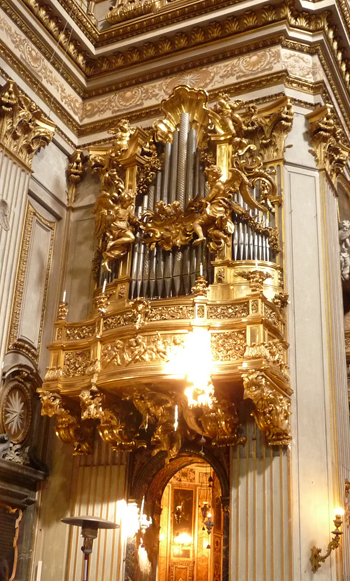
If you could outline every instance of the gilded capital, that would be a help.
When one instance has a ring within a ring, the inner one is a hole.
[[[349,156],[350,150],[349,145],[344,143],[344,136],[341,130],[337,124],[336,117],[332,106],[328,105],[317,108],[306,116],[310,124],[309,131],[313,148],[310,152],[314,155],[318,169],[326,171],[335,185],[339,175],[343,173],[344,168]]]
[[[42,113],[38,106],[20,91],[17,85],[14,81],[10,80],[0,89],[0,148],[5,150],[18,161],[22,163],[30,171],[33,158],[37,150],[41,147],[45,147],[52,139],[55,129],[55,124]]]

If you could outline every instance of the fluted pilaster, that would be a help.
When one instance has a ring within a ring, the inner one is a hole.
[[[40,109],[27,97],[20,92],[16,84],[10,80],[0,90],[0,322],[0,362],[4,357],[12,298],[15,282],[27,198],[29,178],[31,173],[31,166],[34,155],[39,148],[44,147],[52,140],[55,128],[54,123],[44,116]]]

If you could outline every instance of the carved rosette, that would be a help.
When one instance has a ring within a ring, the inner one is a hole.
[[[290,408],[290,398],[279,392],[266,375],[262,372],[253,370],[242,375],[244,387],[244,399],[251,399],[255,405],[255,409],[253,415],[260,430],[264,432],[270,446],[282,445],[288,445],[291,440],[289,417],[291,413]]]
[[[45,147],[52,139],[55,129],[55,124],[44,115],[31,99],[21,93],[17,85],[14,81],[10,80],[0,89],[0,147],[4,147],[8,150],[29,170],[31,169],[32,160],[37,150],[41,147]]]

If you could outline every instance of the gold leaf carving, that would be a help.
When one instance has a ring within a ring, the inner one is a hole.
[[[266,435],[269,445],[288,445],[291,440],[289,419],[290,413],[290,399],[276,390],[265,375],[255,370],[243,375],[244,393],[244,398],[252,400],[255,405],[255,410],[253,413],[258,426]]]
[[[208,306],[208,319],[227,319],[245,317],[249,315],[249,302],[245,302],[237,305],[214,305]]]
[[[73,377],[85,375],[90,365],[90,350],[83,350],[79,351],[69,351],[65,352],[64,358],[63,373],[63,377]]]
[[[0,90],[0,146],[5,147],[30,170],[34,155],[40,147],[44,147],[51,142],[55,129],[55,125],[52,121],[45,117],[39,108],[27,97],[20,93],[15,82],[10,79]]]
[[[245,352],[246,336],[245,332],[235,331],[212,333],[211,336],[211,347],[213,359],[215,361],[231,361],[243,358],[244,352]]]
[[[122,340],[117,340],[112,343],[106,344],[102,347],[101,360],[102,369],[105,369],[122,366],[128,366],[148,362],[164,362],[168,361],[171,353],[184,346],[184,341],[181,335],[167,336],[166,338],[162,337],[158,333],[155,335],[137,335],[133,338]]]
[[[91,337],[94,336],[95,332],[95,324],[90,324],[92,325],[73,326],[69,327],[66,328],[66,336],[67,340],[75,340],[86,339]]]

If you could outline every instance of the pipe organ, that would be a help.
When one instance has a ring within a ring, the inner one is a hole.
[[[256,421],[271,446],[289,444],[290,390],[285,333],[287,295],[283,286],[282,242],[281,229],[283,206],[283,161],[284,141],[293,123],[293,110],[286,96],[262,108],[220,95],[212,107],[205,91],[180,85],[162,105],[163,116],[148,129],[134,128],[123,118],[111,132],[110,142],[90,151],[89,168],[100,175],[101,189],[94,208],[97,246],[93,267],[96,284],[91,318],[83,322],[67,323],[68,304],[60,303],[49,367],[40,393],[43,413],[57,418],[57,434],[62,440],[73,444],[75,454],[90,454],[94,430],[116,450],[129,451],[145,446],[153,456],[161,450],[174,459],[187,439],[205,438],[215,446],[235,445],[240,442],[240,403],[249,400]]]

